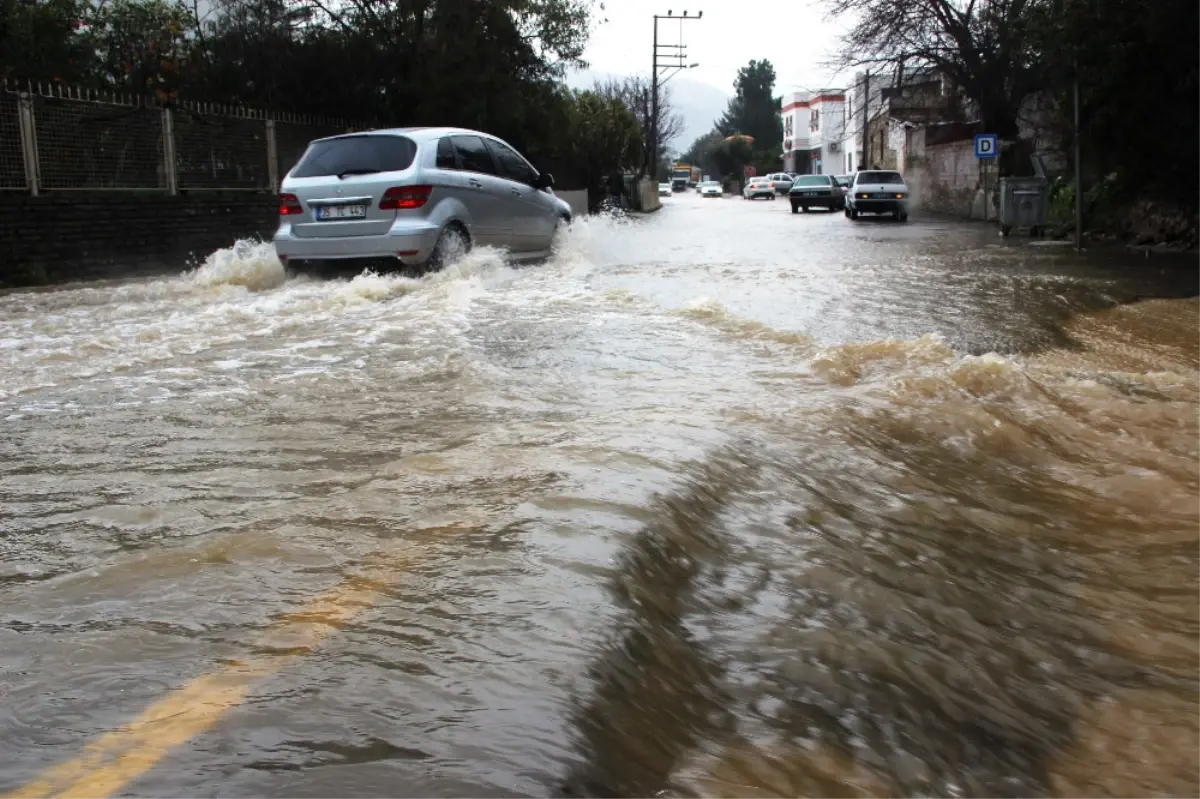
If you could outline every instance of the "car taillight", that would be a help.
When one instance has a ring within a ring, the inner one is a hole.
[[[403,186],[389,188],[384,194],[379,205],[380,210],[399,210],[420,208],[428,202],[433,187],[429,185],[418,185],[414,186]]]
[[[279,216],[291,216],[303,214],[303,208],[298,197],[294,194],[288,193],[283,193],[280,195]]]

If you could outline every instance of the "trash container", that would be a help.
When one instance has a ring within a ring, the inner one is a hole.
[[[1044,177],[1005,177],[1000,179],[999,192],[999,221],[1002,235],[1008,236],[1013,228],[1027,228],[1031,236],[1040,236],[1047,226],[1049,210],[1049,181]]]

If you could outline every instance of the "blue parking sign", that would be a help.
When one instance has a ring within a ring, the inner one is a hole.
[[[977,134],[974,139],[975,153],[976,158],[982,160],[998,158],[998,134]]]

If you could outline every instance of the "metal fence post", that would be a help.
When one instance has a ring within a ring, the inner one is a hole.
[[[173,115],[170,108],[164,107],[162,111],[162,125],[164,172],[166,187],[169,195],[174,196],[178,195],[178,182],[177,165],[174,136]]]
[[[26,183],[30,192],[31,196],[38,196],[40,189],[40,173],[34,116],[33,101],[31,96],[23,94],[18,99],[19,119],[19,127]]]
[[[265,123],[268,166],[269,191],[274,192],[278,190],[279,186],[277,141],[276,136],[276,121],[268,118]]]

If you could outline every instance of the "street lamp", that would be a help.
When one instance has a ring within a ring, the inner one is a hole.
[[[658,157],[659,86],[681,70],[698,67],[698,63],[684,64],[686,57],[686,47],[682,42],[682,20],[701,20],[704,11],[700,11],[695,15],[690,17],[688,11],[684,10],[681,15],[676,15],[669,8],[665,15],[653,15],[654,28],[653,39],[652,82],[652,105],[650,114],[649,149],[649,166],[652,171],[657,169]],[[658,41],[658,24],[660,19],[680,19],[680,43],[676,45],[660,45]],[[662,58],[668,63],[660,64],[660,50],[672,50],[677,51]],[[660,71],[667,75],[660,83]]]

